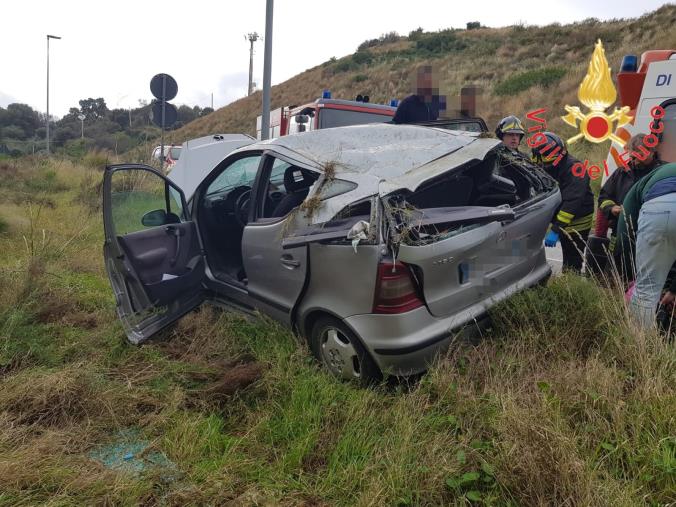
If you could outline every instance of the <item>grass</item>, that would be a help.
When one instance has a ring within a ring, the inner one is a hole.
[[[64,161],[16,160],[12,186],[1,189],[8,204],[1,209],[9,227],[0,237],[0,369],[0,505],[162,504],[167,505],[201,505],[234,502],[246,505],[666,505],[676,501],[676,351],[659,336],[634,331],[627,319],[620,295],[572,274],[553,279],[547,286],[516,296],[493,310],[493,328],[478,346],[458,343],[421,380],[364,389],[334,380],[311,359],[305,343],[268,320],[255,321],[209,308],[188,315],[162,339],[138,348],[127,344],[115,317],[114,304],[102,265],[100,217],[82,197],[83,181],[94,185],[93,168]],[[176,466],[176,470],[133,474],[107,469],[89,456],[128,429],[137,431]],[[41,209],[24,194],[27,179],[45,190],[35,198],[51,200],[53,207]]]

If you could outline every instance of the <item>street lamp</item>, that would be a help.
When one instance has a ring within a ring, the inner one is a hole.
[[[49,45],[50,39],[61,39],[61,36],[47,35],[47,96],[47,107],[46,130],[46,141],[47,155],[51,154],[50,153],[50,137],[49,126],[50,122],[49,107]]]
[[[84,139],[84,121],[86,118],[86,116],[84,114],[80,113],[77,117],[81,122],[81,138]]]

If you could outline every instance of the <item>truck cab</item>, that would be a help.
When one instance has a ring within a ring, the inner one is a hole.
[[[356,100],[331,99],[330,93],[325,93],[323,98],[298,106],[287,106],[276,109],[270,112],[270,133],[269,138],[277,138],[285,135],[327,128],[374,123],[390,122],[397,109],[396,105],[389,105],[377,104],[368,102],[368,97],[357,96]],[[261,140],[262,122],[262,116],[258,116],[256,125],[257,139]]]
[[[654,108],[658,106],[664,109],[664,115],[660,120],[663,124],[658,150],[661,160],[668,162],[676,162],[676,50],[652,50],[644,52],[639,60],[635,55],[628,55],[623,58],[620,71],[617,76],[618,88],[621,106],[628,106],[633,119],[630,123],[618,128],[615,134],[625,142],[634,135],[640,133],[649,134],[654,121]],[[621,165],[620,155],[624,152],[624,147],[613,141],[607,157],[608,175]]]

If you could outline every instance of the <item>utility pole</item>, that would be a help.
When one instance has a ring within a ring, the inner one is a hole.
[[[270,106],[271,84],[271,67],[272,45],[273,15],[273,0],[266,0],[266,20],[265,33],[263,86],[262,111],[262,125],[261,139],[265,140],[269,139],[270,131]]]
[[[47,35],[47,82],[46,95],[47,101],[46,124],[46,145],[47,155],[50,156],[50,125],[49,102],[49,45],[50,39],[61,39],[60,36]]]
[[[254,44],[259,38],[258,34],[255,32],[246,35],[245,37],[250,43],[250,62],[249,69],[248,92],[247,96],[253,94],[253,64]]]

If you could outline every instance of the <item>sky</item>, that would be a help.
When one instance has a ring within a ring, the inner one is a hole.
[[[0,107],[15,102],[27,103],[37,110],[46,112],[46,34],[63,37],[50,42],[50,114],[61,117],[81,99],[103,97],[109,108],[137,107],[140,100],[152,100],[148,82],[155,74],[163,72],[172,75],[178,83],[178,94],[172,103],[211,107],[211,94],[216,109],[246,95],[249,63],[249,44],[245,36],[249,32],[265,33],[265,0],[222,1],[205,0],[149,2],[141,0],[90,1],[70,0],[3,0],[0,38]],[[521,23],[543,25],[558,22],[563,24],[591,17],[602,19],[637,17],[666,3],[654,0],[545,0],[533,0],[533,9],[524,8],[525,3],[490,0],[461,1],[457,0],[360,0],[323,1],[319,0],[277,0],[274,5],[272,84],[277,84],[334,56],[339,58],[354,52],[360,43],[392,31],[405,35],[419,27],[429,31],[453,27],[463,29],[468,21],[479,21],[483,26],[498,27]],[[255,43],[254,80],[262,87],[264,42]]]

